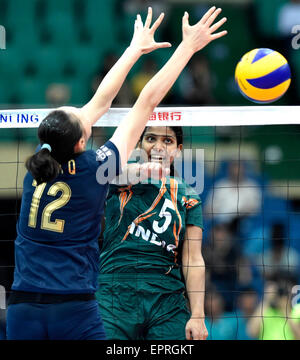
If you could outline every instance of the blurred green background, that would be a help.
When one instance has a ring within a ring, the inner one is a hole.
[[[144,20],[148,6],[152,5],[155,19],[162,11],[167,15],[157,33],[156,41],[169,41],[174,46],[170,49],[162,49],[141,58],[131,71],[113,106],[130,107],[147,81],[167,60],[181,40],[181,19],[185,10],[190,13],[190,23],[196,23],[212,4],[222,7],[223,13],[228,19],[224,29],[228,29],[228,35],[210,44],[191,61],[161,105],[188,106],[255,106],[240,94],[234,80],[235,66],[244,53],[257,47],[267,47],[281,52],[288,60],[292,68],[292,85],[286,94],[274,105],[298,105],[300,95],[300,50],[293,49],[291,45],[293,20],[287,8],[294,5],[298,9],[300,22],[300,5],[298,0],[225,0],[221,1],[163,0],[155,1],[135,0],[0,0],[0,23],[6,29],[6,50],[0,50],[0,105],[1,109],[14,108],[49,108],[65,105],[81,106],[90,99],[103,77],[130,43],[133,32],[134,19],[139,12]],[[261,162],[260,171],[264,170],[273,181],[300,180],[300,165],[297,158],[299,138],[297,126],[269,127],[246,127],[242,132],[236,129],[194,128],[191,145],[204,147],[208,153],[213,152],[218,144],[221,161],[228,148],[233,147],[239,148],[241,140],[247,145],[246,156]],[[4,145],[14,148],[16,141],[24,158],[31,150],[37,142],[36,129],[0,129],[1,150]],[[94,133],[96,145],[112,133],[113,129],[100,129]],[[269,163],[265,163],[266,153],[275,159]],[[186,138],[191,137],[191,128],[185,130]],[[286,160],[289,164],[289,171],[286,171]]]
[[[47,94],[50,84],[66,84],[69,93],[63,98],[64,103],[78,105],[85,103],[93,92],[93,81],[97,75],[101,75],[106,69],[125,49],[129,45],[133,31],[133,24],[137,12],[141,13],[144,20],[148,5],[153,5],[154,17],[158,16],[160,11],[165,11],[166,17],[157,34],[157,40],[171,41],[174,49],[181,39],[181,19],[185,10],[189,11],[191,24],[196,22],[211,5],[212,1],[183,1],[95,0],[0,0],[0,23],[6,28],[6,50],[1,50],[0,63],[1,74],[0,93],[1,106],[8,105],[16,107],[27,107],[31,105],[42,107],[55,103],[54,96]],[[222,7],[224,16],[229,20],[224,27],[229,31],[227,36],[212,43],[197,56],[205,61],[210,77],[208,89],[212,93],[208,103],[215,105],[249,105],[249,102],[240,95],[234,82],[234,72],[236,64],[244,53],[256,47],[269,47],[280,51],[289,58],[292,64],[298,64],[299,52],[289,50],[286,46],[286,37],[279,31],[279,12],[289,0],[271,0],[235,1],[225,0],[213,2],[217,6]],[[150,59],[153,60],[152,68],[158,68],[166,61],[173,49],[162,49],[146,57],[142,58],[129,75],[129,83]],[[172,92],[172,96],[165,102],[180,104],[185,104],[183,85],[178,81]],[[276,104],[291,104],[295,99],[299,99],[299,87],[295,73],[293,77],[296,89],[291,89],[287,95]],[[117,102],[117,105],[128,106],[133,102],[126,101],[130,98]]]

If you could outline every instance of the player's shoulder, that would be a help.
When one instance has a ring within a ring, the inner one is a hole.
[[[108,140],[108,141],[98,147],[96,150],[92,149],[87,150],[82,153],[81,156],[83,156],[88,159],[90,159],[97,162],[100,162],[104,160],[115,153],[118,153],[118,150],[116,146],[112,141]]]
[[[187,210],[197,207],[202,205],[202,202],[200,194],[198,194],[194,188],[188,184],[183,180],[180,195],[182,199],[183,203]]]
[[[94,150],[86,150],[79,154],[76,154],[73,159],[72,159],[66,164],[63,165],[68,166],[69,166],[69,162],[75,161],[76,165],[82,169],[86,168],[91,166],[91,164],[96,163],[96,154]]]
[[[187,183],[183,178],[177,177],[176,176],[172,178],[174,179],[174,180],[177,185],[178,189],[178,193],[184,195],[190,195],[195,197],[200,198],[200,197],[192,186]]]
[[[91,149],[90,149],[88,150],[87,150],[80,154],[80,159],[89,159],[96,160],[96,154],[95,150]]]

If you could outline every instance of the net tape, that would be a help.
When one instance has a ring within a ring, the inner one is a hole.
[[[152,126],[222,126],[281,125],[300,124],[300,106],[236,106],[234,107],[158,107],[152,114],[147,125]],[[0,110],[0,128],[37,128],[42,120],[54,109],[20,109],[16,110]],[[98,120],[94,127],[116,127],[120,122],[128,113],[131,108],[112,108]]]

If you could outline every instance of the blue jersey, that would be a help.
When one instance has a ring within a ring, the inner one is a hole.
[[[109,141],[97,151],[89,150],[77,155],[67,163],[62,165],[62,173],[53,181],[37,186],[31,174],[27,173],[24,179],[22,202],[20,215],[17,226],[17,237],[15,243],[15,270],[12,290],[45,293],[70,294],[75,293],[94,293],[97,288],[97,280],[99,255],[98,240],[105,201],[108,190],[109,183],[120,171],[120,158],[118,150],[112,142]]]

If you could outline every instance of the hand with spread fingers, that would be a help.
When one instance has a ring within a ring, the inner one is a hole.
[[[138,48],[145,54],[149,53],[157,49],[171,47],[171,44],[167,42],[163,42],[157,43],[154,38],[155,33],[157,29],[160,25],[164,17],[164,13],[161,13],[157,19],[151,27],[152,17],[152,9],[150,6],[148,9],[148,14],[144,25],[141,18],[139,14],[137,16],[134,27],[134,34],[130,46]]]
[[[209,9],[199,22],[192,26],[189,23],[189,13],[185,12],[182,23],[183,37],[183,42],[195,53],[203,48],[212,41],[221,37],[227,34],[226,30],[216,33],[215,33],[228,19],[224,17],[216,23],[213,22],[221,12],[223,10],[214,6]]]

